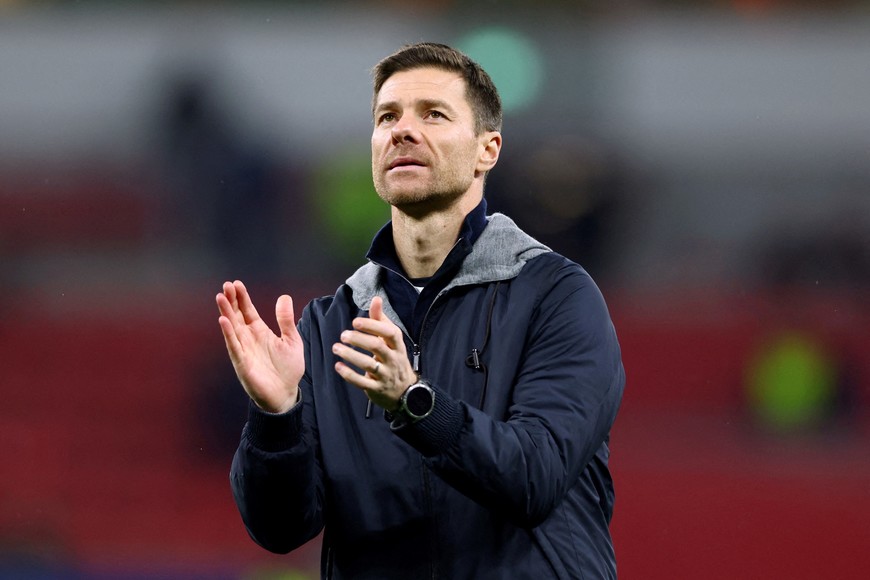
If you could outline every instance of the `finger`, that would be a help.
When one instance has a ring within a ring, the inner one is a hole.
[[[359,369],[364,372],[372,372],[378,361],[372,355],[367,352],[360,351],[341,343],[335,343],[333,346],[333,353],[349,364]],[[381,370],[383,370],[383,364],[381,364]]]
[[[225,316],[221,316],[219,319],[219,325],[221,329],[229,356],[232,363],[236,366],[240,362],[242,355],[242,347],[231,321]]]
[[[282,337],[294,337],[297,333],[292,298],[288,295],[281,295],[276,304],[276,317]]]
[[[394,325],[385,314],[383,306],[383,299],[380,297],[374,297],[370,305],[368,317],[359,317],[353,320],[353,326],[358,329],[377,334],[382,334],[385,332],[391,332]]]
[[[404,344],[401,329],[383,314],[381,319],[361,317],[354,319],[353,324],[354,329],[362,333],[376,336],[383,340],[387,347],[396,350],[404,349]]]
[[[370,306],[369,315],[370,318],[376,320],[386,320],[384,313],[383,308],[383,302],[382,298],[377,296],[373,298]]]
[[[235,308],[225,292],[224,294],[218,294],[216,297],[216,301],[221,315],[227,319],[232,326],[238,338],[238,334],[244,332],[245,324],[244,317],[237,307]],[[232,296],[235,296],[234,291]]]
[[[367,351],[373,355],[377,355],[382,361],[389,353],[389,349],[383,339],[379,335],[366,333],[352,330],[345,330],[340,336],[341,343]]]
[[[223,285],[223,292],[226,297],[229,304],[234,310],[238,309],[238,305],[237,296],[236,290],[232,282],[226,281]]]
[[[378,323],[374,328],[378,330],[377,334],[385,338],[391,339],[394,343],[397,340],[402,343],[402,337],[401,330],[387,316],[383,307],[383,299],[380,297],[373,297],[369,313],[369,319]],[[395,349],[395,344],[390,347]]]
[[[356,387],[367,391],[370,390],[376,390],[379,386],[378,381],[372,378],[368,375],[361,374],[343,362],[336,362],[335,367],[336,372],[348,383]]]
[[[220,314],[224,316],[231,317],[235,315],[234,309],[230,300],[225,293],[216,294],[216,303],[218,307]]]
[[[244,317],[245,323],[250,323],[260,319],[259,315],[253,304],[249,294],[244,284],[240,280],[236,280],[233,284],[235,288],[238,298],[238,308]]]

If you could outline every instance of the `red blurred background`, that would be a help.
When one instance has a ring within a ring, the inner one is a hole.
[[[317,541],[289,556],[268,555],[248,540],[229,493],[228,468],[244,420],[245,400],[225,356],[213,299],[223,279],[244,278],[267,320],[279,293],[292,292],[298,310],[316,295],[332,292],[363,258],[367,241],[388,216],[371,191],[368,163],[369,67],[404,42],[430,37],[480,51],[480,60],[510,52],[506,70],[524,81],[506,86],[505,152],[487,187],[490,209],[508,213],[534,235],[586,266],[602,287],[619,333],[627,375],[625,398],[612,435],[612,467],[618,492],[613,531],[622,578],[863,578],[870,566],[870,356],[870,168],[868,131],[870,16],[861,3],[707,2],[640,2],[596,8],[589,3],[503,3],[498,17],[474,3],[421,3],[396,10],[394,3],[191,4],[151,7],[143,3],[0,3],[0,282],[5,307],[0,309],[3,403],[0,408],[0,578],[316,578]]]

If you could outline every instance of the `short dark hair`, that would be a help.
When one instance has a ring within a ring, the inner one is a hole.
[[[379,92],[386,81],[396,73],[419,68],[431,67],[457,73],[466,81],[466,95],[475,117],[475,130],[477,134],[487,131],[500,131],[502,126],[502,113],[501,100],[492,79],[480,65],[458,50],[443,44],[425,42],[403,46],[399,51],[381,60],[373,69],[374,89],[372,107],[373,112]]]

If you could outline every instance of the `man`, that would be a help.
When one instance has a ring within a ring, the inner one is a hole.
[[[391,205],[392,219],[374,238],[366,263],[331,296],[311,301],[296,328],[291,297],[282,295],[275,306],[280,338],[260,319],[242,282],[226,283],[217,298],[221,327],[236,373],[253,403],[231,471],[233,494],[251,538],[270,551],[287,553],[324,531],[321,568],[323,578],[537,578],[613,578],[617,572],[609,530],[614,494],[608,467],[608,438],[623,392],[624,376],[616,335],[600,292],[582,268],[530,238],[504,215],[487,216],[483,192],[486,173],[496,165],[501,147],[501,105],[488,74],[466,56],[444,45],[425,43],[406,47],[376,65],[373,103],[372,170],[377,194]]]

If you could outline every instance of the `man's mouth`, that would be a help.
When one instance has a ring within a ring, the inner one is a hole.
[[[392,170],[397,168],[410,167],[425,167],[425,163],[414,158],[408,157],[398,157],[391,162],[388,167],[388,170]]]

